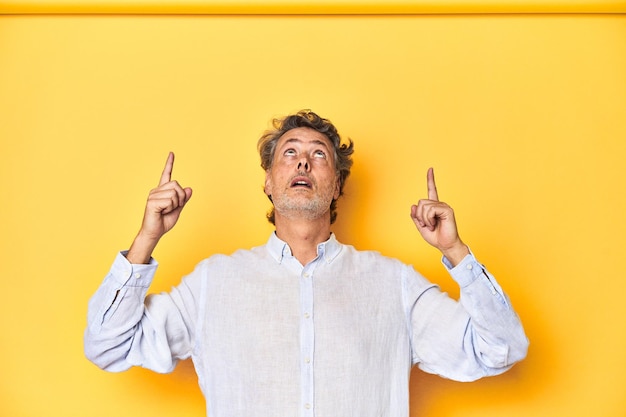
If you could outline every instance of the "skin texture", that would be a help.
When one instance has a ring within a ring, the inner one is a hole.
[[[271,196],[275,209],[280,215],[294,219],[301,217],[309,220],[313,220],[324,216],[333,199],[339,198],[339,181],[334,170],[334,161],[331,143],[325,136],[310,128],[296,128],[285,133],[278,141],[272,167],[266,171],[265,190],[266,194]]]
[[[458,234],[454,213],[451,207],[446,203],[439,201],[438,193],[434,177],[434,172],[433,168],[429,168],[427,172],[427,192],[428,198],[419,200],[418,204],[411,207],[411,217],[420,233],[426,242],[440,250],[445,257],[454,265],[458,264],[469,253],[469,249],[461,240]]]
[[[150,191],[145,210],[141,228],[126,256],[129,261],[136,264],[148,263],[155,247],[162,236],[174,227],[178,220],[182,210],[192,195],[192,189],[180,187],[179,182],[171,180],[175,155],[170,151],[157,187]]]

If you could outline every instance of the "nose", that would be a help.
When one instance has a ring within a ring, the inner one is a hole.
[[[310,170],[310,165],[307,159],[306,158],[302,158],[298,163],[297,167],[299,171],[300,170],[303,170],[302,169],[307,172]]]

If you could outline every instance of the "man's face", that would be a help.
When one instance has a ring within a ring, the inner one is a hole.
[[[289,218],[315,219],[329,213],[331,201],[339,197],[339,180],[336,174],[333,146],[329,139],[324,135],[310,128],[302,127],[289,130],[280,137],[276,146],[272,167],[266,171],[265,193],[271,196],[276,214]]]

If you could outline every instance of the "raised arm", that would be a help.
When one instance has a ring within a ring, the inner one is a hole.
[[[418,204],[411,207],[411,216],[418,230],[424,239],[431,245],[440,250],[445,257],[450,261],[453,266],[457,265],[469,252],[468,248],[462,241],[459,236],[453,210],[449,205],[439,200],[438,194],[435,182],[433,169],[429,168],[427,172],[427,192],[428,198],[419,200]]]
[[[133,264],[144,264],[149,262],[153,251],[162,236],[174,227],[178,220],[182,210],[192,195],[192,188],[182,188],[177,181],[172,180],[172,175],[174,160],[174,154],[170,151],[157,187],[150,191],[145,210],[141,228],[125,257]]]
[[[418,279],[409,279],[407,285],[410,303],[412,334],[412,346],[415,360],[423,370],[457,380],[467,381],[504,372],[527,355],[528,341],[519,318],[513,309],[509,299],[495,279],[474,257],[459,236],[452,208],[439,200],[432,167],[427,174],[428,198],[411,207],[411,216],[418,230],[427,242],[441,251],[447,260],[445,264],[453,278],[461,286],[459,303],[433,287],[427,292],[414,291]]]
[[[184,188],[171,179],[174,160],[174,154],[170,152],[158,185],[149,195],[141,228],[129,251],[118,254],[109,272],[89,302],[87,326],[84,338],[84,346],[86,357],[100,367],[112,371],[122,371],[134,365],[141,366],[161,372],[168,372],[172,370],[177,360],[189,356],[195,313],[195,296],[200,290],[188,281],[182,283],[169,293],[146,295],[157,267],[157,262],[151,259],[151,254],[161,237],[175,225],[185,204],[189,201],[192,193],[191,188]]]

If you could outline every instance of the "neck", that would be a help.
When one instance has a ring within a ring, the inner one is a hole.
[[[288,244],[294,256],[303,266],[317,257],[317,245],[329,239],[331,233],[330,228],[330,216],[324,216],[318,219],[291,219],[281,216],[276,212],[275,223],[277,236],[282,240]]]

